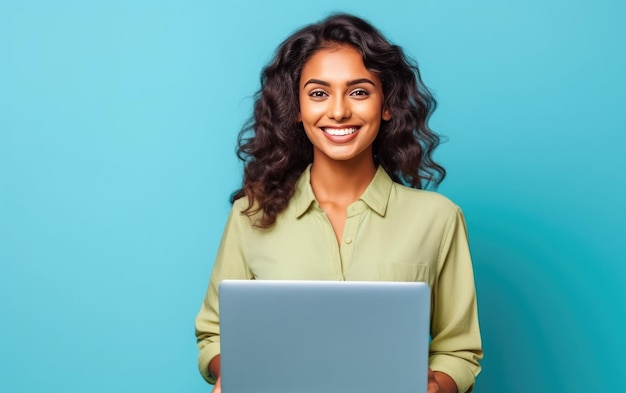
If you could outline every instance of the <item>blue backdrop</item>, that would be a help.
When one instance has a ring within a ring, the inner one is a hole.
[[[205,289],[229,205],[227,199],[240,180],[240,166],[233,155],[236,134],[249,113],[260,70],[280,41],[296,28],[341,9],[366,17],[419,61],[425,81],[440,101],[432,126],[450,139],[436,155],[450,172],[440,191],[462,206],[467,216],[474,259],[485,352],[484,371],[478,379],[477,392],[592,392],[625,390],[625,256],[624,170],[626,65],[624,2],[588,0],[468,1],[440,0],[365,2],[332,0],[263,2],[168,1],[4,1],[0,6],[0,392],[205,392],[209,389],[197,374],[193,321]]]

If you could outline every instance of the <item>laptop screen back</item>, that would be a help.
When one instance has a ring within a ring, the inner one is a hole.
[[[314,393],[324,392],[359,393],[402,392],[419,393],[426,392],[427,384],[430,290],[425,283],[298,281],[225,280],[220,285],[220,324],[222,389],[224,393]]]

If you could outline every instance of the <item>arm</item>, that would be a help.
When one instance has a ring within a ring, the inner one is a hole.
[[[464,217],[458,207],[448,220],[439,251],[436,277],[432,290],[433,295],[431,321],[431,337],[429,364],[437,381],[447,385],[447,377],[454,381],[458,392],[471,392],[476,377],[480,371],[479,361],[483,355],[479,328],[475,286]]]
[[[225,279],[249,279],[253,277],[245,261],[243,249],[242,231],[240,227],[241,221],[248,218],[239,214],[240,207],[235,203],[229,216],[221,241],[211,275],[209,285],[200,310],[195,321],[195,331],[199,353],[198,364],[200,373],[206,381],[212,384],[216,383],[219,375],[219,362],[216,374],[209,372],[209,363],[220,354],[219,306],[218,299],[218,291],[219,283]]]

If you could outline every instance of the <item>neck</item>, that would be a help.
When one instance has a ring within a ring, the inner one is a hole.
[[[355,201],[360,197],[371,182],[376,172],[376,167],[371,156],[369,159],[361,162],[325,160],[314,160],[311,170],[311,185],[314,193],[319,202],[331,202],[341,204],[346,206]]]

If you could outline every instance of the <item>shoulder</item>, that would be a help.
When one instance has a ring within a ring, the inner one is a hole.
[[[402,225],[406,231],[413,231],[413,233],[423,233],[424,230],[427,236],[439,236],[442,240],[454,228],[465,226],[465,217],[460,207],[450,199],[443,195],[433,191],[414,189],[399,184],[395,184],[391,192],[386,216],[389,221],[397,225]]]
[[[438,214],[454,214],[460,211],[459,206],[442,194],[432,191],[411,188],[394,182],[392,188],[389,202],[390,208],[397,208],[411,210],[426,210]]]
[[[247,196],[244,196],[240,198],[235,200],[232,205],[232,209],[230,209],[234,212],[237,211],[241,211],[245,209],[249,206],[249,200]]]
[[[247,195],[234,201],[231,208],[229,220],[235,222],[238,226],[243,227],[253,227],[256,220],[260,219],[262,215],[262,211],[258,209],[258,204],[255,204],[251,207]],[[243,213],[249,209],[254,214],[249,214]]]
[[[256,225],[260,222],[263,216],[263,211],[256,202],[251,205],[247,196],[244,196],[234,201],[231,208],[230,217],[230,221],[236,221],[238,226],[263,232],[272,232],[275,227],[291,221],[290,217],[296,218],[296,214],[294,212],[294,202],[292,197],[285,209],[278,214],[275,222],[272,226],[262,229]]]

